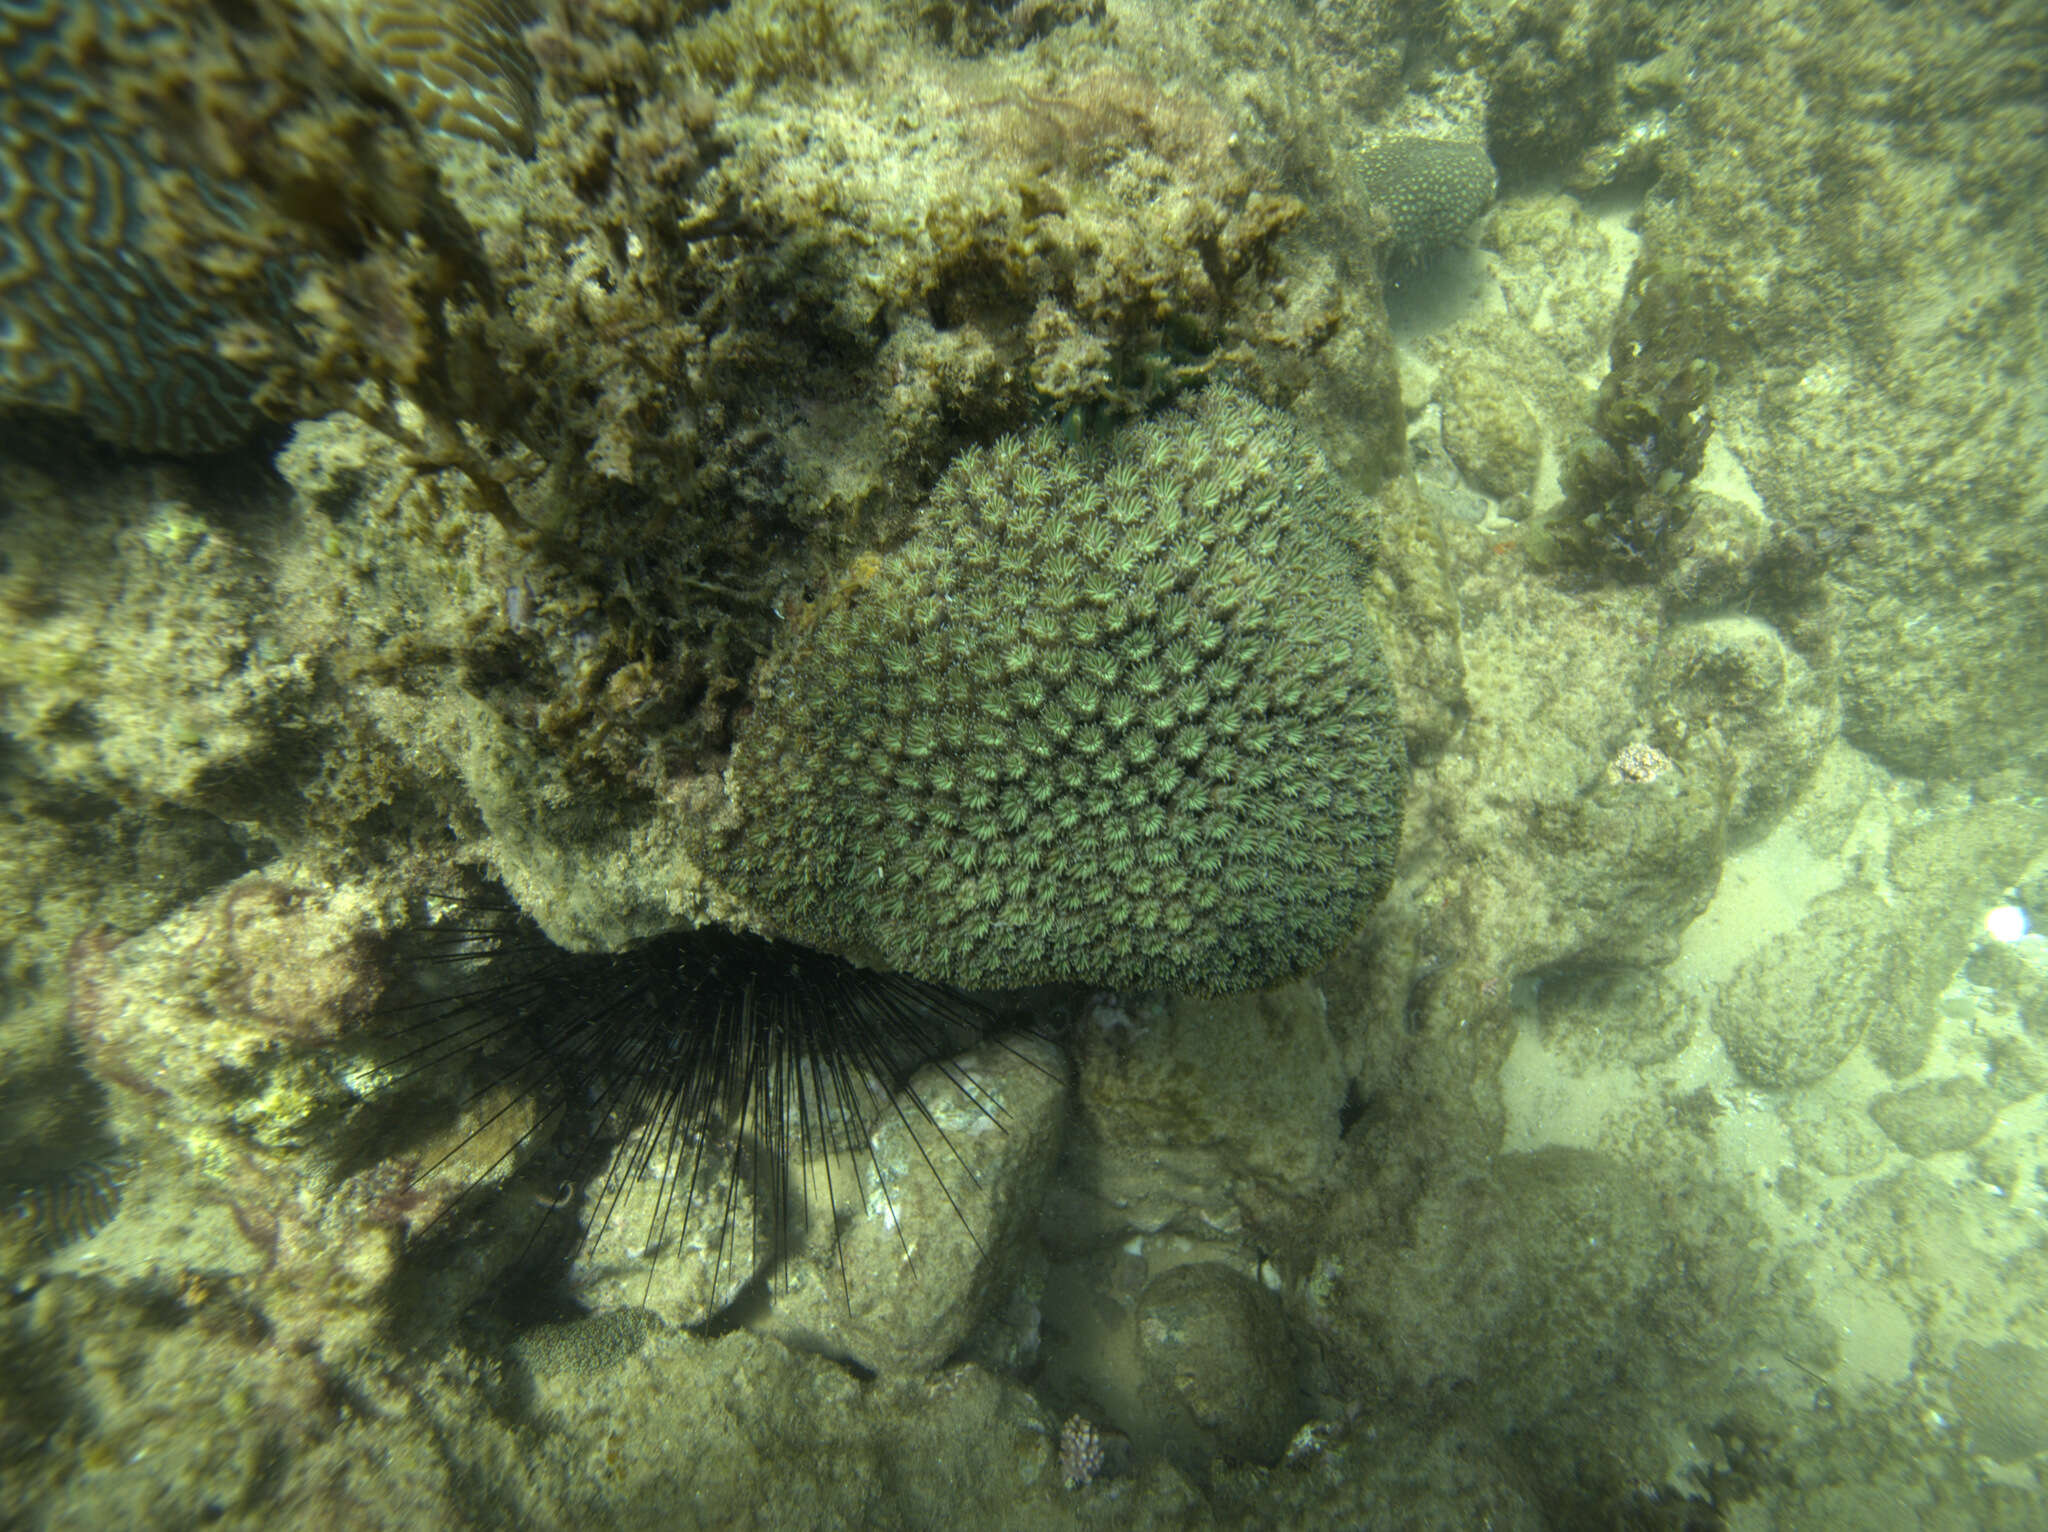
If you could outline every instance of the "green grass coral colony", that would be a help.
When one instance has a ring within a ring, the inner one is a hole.
[[[764,918],[796,939],[882,965],[970,987],[1065,981],[1225,993],[1269,984],[1323,962],[1387,885],[1398,833],[1404,766],[1388,678],[1358,584],[1367,560],[1355,514],[1317,453],[1276,413],[1220,387],[1089,452],[1046,430],[967,453],[939,483],[918,533],[896,551],[861,562],[774,668],[734,749],[723,855]]]

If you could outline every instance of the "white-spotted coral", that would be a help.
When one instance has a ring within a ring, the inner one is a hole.
[[[1482,143],[1399,135],[1380,142],[1362,156],[1361,168],[1367,193],[1374,206],[1388,219],[1391,230],[1390,254],[1398,261],[1415,264],[1458,244],[1469,227],[1492,203],[1496,187],[1496,171]]]

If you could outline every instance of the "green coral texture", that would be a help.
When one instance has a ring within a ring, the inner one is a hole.
[[[799,940],[930,978],[979,987],[1058,981],[1219,993],[1271,984],[1326,960],[1385,888],[1396,846],[1405,766],[1389,681],[1361,592],[1364,522],[1318,455],[1281,415],[1217,387],[1192,405],[1120,431],[1105,451],[1071,447],[1049,430],[965,453],[939,484],[912,539],[851,577],[800,637],[786,643],[733,754],[724,861],[761,914]]]

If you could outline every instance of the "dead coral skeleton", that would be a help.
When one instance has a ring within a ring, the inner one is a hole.
[[[1101,1435],[1094,1424],[1079,1414],[1069,1415],[1062,1428],[1059,1446],[1059,1460],[1064,1488],[1077,1490],[1092,1482],[1102,1468],[1103,1454]]]
[[[1669,756],[1652,745],[1634,741],[1622,749],[1610,765],[1608,771],[1609,782],[1645,784],[1653,782],[1666,773],[1675,769],[1675,764]]]

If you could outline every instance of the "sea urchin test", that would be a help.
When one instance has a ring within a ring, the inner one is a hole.
[[[939,483],[909,541],[868,558],[785,638],[763,674],[757,706],[735,741],[727,806],[705,848],[709,860],[778,932],[864,962],[962,986],[1002,987],[1058,981],[1224,994],[1273,983],[1326,961],[1385,889],[1396,847],[1406,768],[1390,684],[1360,589],[1369,561],[1366,514],[1284,416],[1219,387],[1192,403],[1122,430],[1101,450],[1073,447],[1048,430],[965,453]]]

